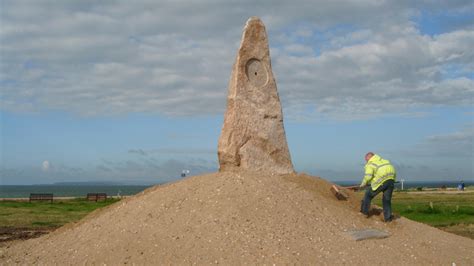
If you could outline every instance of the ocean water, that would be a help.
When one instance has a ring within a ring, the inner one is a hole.
[[[31,193],[53,193],[55,197],[85,197],[89,193],[107,193],[108,196],[115,196],[119,195],[123,196],[134,195],[152,186],[149,185],[100,185],[0,185],[0,198],[28,198]],[[456,188],[459,182],[447,181],[422,181],[418,182],[404,182],[404,189],[420,187],[439,188],[444,185],[449,188]],[[347,186],[358,185],[360,181],[334,181],[332,182],[342,186]],[[474,186],[474,181],[465,181],[465,186]],[[402,185],[398,183],[394,186],[399,189]]]
[[[125,185],[0,185],[0,198],[28,198],[31,193],[53,193],[55,197],[85,197],[89,193],[107,193],[108,196],[115,196],[119,195],[124,196],[136,194],[151,186]]]

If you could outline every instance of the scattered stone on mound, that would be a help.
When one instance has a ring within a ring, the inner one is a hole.
[[[218,145],[218,156],[221,171],[242,169],[256,171],[263,171],[272,173],[285,174],[294,172],[287,143],[283,122],[283,117],[275,80],[272,73],[267,36],[264,25],[259,18],[253,17],[247,21],[243,34],[241,43],[233,69],[229,84],[227,107],[222,130]]]
[[[188,178],[175,183],[158,186],[94,212],[78,223],[67,225],[45,236],[0,247],[0,265],[93,265],[106,264],[110,265],[133,264],[139,265],[176,264],[205,264],[216,263],[225,265],[242,264],[268,264],[337,265],[345,264],[450,265],[454,262],[458,265],[473,265],[474,240],[450,234],[428,226],[401,218],[392,224],[384,224],[376,217],[368,219],[358,213],[358,200],[351,191],[347,201],[338,201],[329,190],[332,184],[322,179],[304,175],[275,175],[258,173],[223,172]],[[346,232],[361,228],[371,228],[390,233],[391,237],[374,241],[354,241]],[[377,256],[367,256],[371,251],[377,251]]]

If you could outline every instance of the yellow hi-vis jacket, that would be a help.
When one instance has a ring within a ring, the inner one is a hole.
[[[374,191],[387,180],[391,179],[396,180],[396,172],[395,168],[391,165],[390,161],[382,158],[378,154],[374,154],[365,165],[365,174],[361,186],[366,186],[364,185],[370,184],[373,191]]]

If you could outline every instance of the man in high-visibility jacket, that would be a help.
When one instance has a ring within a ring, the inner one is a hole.
[[[365,167],[365,174],[361,184],[360,183],[360,188],[366,188],[365,195],[361,205],[361,212],[368,216],[371,203],[371,201],[375,196],[381,192],[383,192],[382,202],[383,206],[384,221],[387,222],[391,221],[393,217],[391,211],[391,200],[396,178],[396,171],[392,164],[388,160],[384,159],[378,155],[370,152],[365,155],[366,164]]]

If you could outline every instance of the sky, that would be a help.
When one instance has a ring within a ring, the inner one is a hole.
[[[410,181],[474,181],[474,2],[469,0],[379,1],[375,0],[279,1],[178,1],[48,1],[0,0],[1,180],[2,185],[45,184],[59,182],[108,181],[129,184],[153,184],[177,180],[183,170],[189,170],[189,176],[218,170],[217,145],[226,105],[227,86],[245,23],[250,16],[259,16],[265,24],[268,34],[272,67],[283,108],[285,130],[295,170],[333,180],[362,180],[365,152],[372,151],[391,161],[396,167],[399,179]]]

